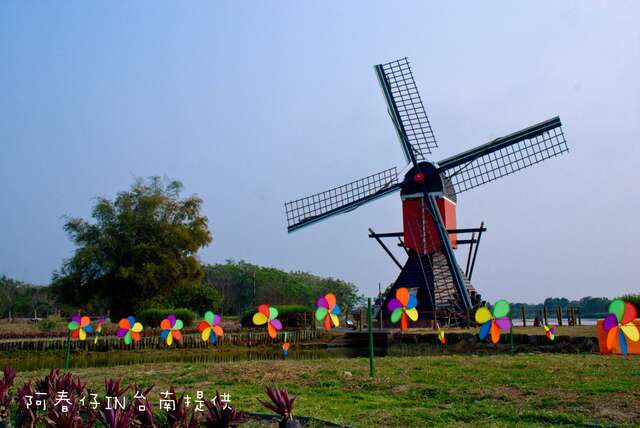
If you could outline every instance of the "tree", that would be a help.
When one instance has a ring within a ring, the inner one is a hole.
[[[207,218],[200,213],[202,200],[195,196],[180,199],[181,182],[152,177],[147,180],[137,179],[129,191],[119,192],[114,201],[99,197],[91,214],[96,223],[91,223],[79,218],[70,218],[63,228],[78,247],[73,257],[64,261],[62,269],[53,273],[52,287],[58,300],[81,309],[97,311],[109,309],[113,318],[129,315],[135,309],[164,302],[174,288],[199,287],[204,272],[196,255],[200,248],[209,244],[212,240],[207,223]]]
[[[337,297],[341,309],[350,311],[361,302],[356,285],[337,279],[320,277],[304,272],[286,272],[276,268],[259,266],[243,261],[235,262],[230,259],[224,264],[206,265],[203,286],[215,288],[220,294],[222,298],[222,310],[224,314],[239,314],[262,303],[267,303],[271,305],[294,304],[315,307],[316,299],[329,292],[333,292]]]
[[[29,284],[4,276],[0,276],[0,317],[32,317],[36,314],[39,316],[46,316],[53,313],[54,309],[49,288],[44,286],[37,286]]]
[[[222,300],[220,293],[212,287],[201,286],[196,288],[177,288],[172,291],[166,303],[165,307],[172,308],[187,308],[196,312],[203,316],[207,311],[214,310],[220,312]]]

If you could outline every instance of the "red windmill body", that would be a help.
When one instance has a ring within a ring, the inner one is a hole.
[[[420,254],[432,254],[441,250],[441,244],[439,240],[435,222],[434,222],[422,195],[412,195],[402,196],[403,224],[403,239],[405,247]],[[447,230],[456,230],[456,203],[446,196],[436,197],[437,206],[443,221],[444,225]],[[453,249],[457,249],[457,233],[451,233],[448,238]]]

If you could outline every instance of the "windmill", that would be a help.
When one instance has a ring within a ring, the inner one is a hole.
[[[323,192],[285,203],[288,232],[292,232],[337,214],[348,212],[364,204],[395,192],[400,192],[403,216],[403,231],[399,233],[376,234],[370,229],[370,237],[376,238],[397,236],[408,257],[404,265],[400,265],[387,248],[383,246],[402,270],[390,291],[403,287],[416,290],[420,311],[469,319],[469,313],[480,304],[480,296],[469,281],[470,273],[461,271],[453,251],[460,243],[472,243],[476,240],[457,240],[457,234],[472,231],[482,233],[484,226],[477,229],[456,229],[456,202],[459,194],[568,151],[559,117],[555,117],[437,162],[428,160],[427,156],[438,146],[411,71],[408,59],[403,58],[387,63],[374,66],[400,146],[410,168],[400,181],[395,167]]]

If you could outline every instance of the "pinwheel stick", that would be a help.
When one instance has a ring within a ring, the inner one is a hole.
[[[368,337],[369,349],[370,371],[370,376],[375,377],[374,355],[373,342],[373,331],[372,320],[373,316],[372,311],[372,303],[371,298],[368,298],[368,307],[367,311],[368,325]]]
[[[67,344],[66,348],[65,365],[65,370],[69,370],[70,366],[70,360],[71,340],[71,330],[68,330]]]
[[[513,332],[513,320],[512,320],[510,315],[509,314],[510,324],[510,331],[509,329],[510,340],[511,354],[514,355],[514,351]]]

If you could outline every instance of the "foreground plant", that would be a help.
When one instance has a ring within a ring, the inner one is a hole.
[[[27,397],[35,397],[35,391],[30,380],[17,390],[18,408],[18,412],[16,416],[16,425],[20,428],[32,428],[35,426],[37,418],[37,411],[35,403],[31,399],[31,404],[28,404]]]
[[[0,427],[10,427],[10,412],[11,398],[9,391],[13,384],[16,375],[16,371],[12,368],[6,366],[3,370],[3,377],[0,381]]]
[[[153,419],[152,407],[149,399],[147,398],[153,386],[149,386],[145,391],[136,385],[128,385],[122,388],[120,379],[106,378],[105,385],[106,396],[114,400],[126,401],[124,408],[109,403],[108,399],[101,400],[98,410],[91,413],[100,424],[106,428],[125,428],[136,427],[155,428],[156,425]],[[124,400],[125,394],[129,389],[135,392],[133,400]]]
[[[36,427],[55,428],[157,428],[158,424],[154,419],[153,409],[149,395],[153,386],[143,389],[137,385],[123,385],[119,379],[105,378],[105,397],[98,401],[87,402],[91,397],[98,398],[80,379],[54,368],[44,377],[33,382],[29,381],[16,391],[17,407],[16,428],[32,428]],[[172,386],[169,394],[176,398],[174,408],[167,409],[166,422],[160,418],[163,427],[172,428],[188,428],[211,427],[218,428],[235,427],[246,420],[246,416],[240,413],[234,408],[223,402],[218,390],[213,401],[205,400],[206,410],[203,415],[197,414],[194,407],[190,409],[183,393],[179,398]],[[13,384],[16,374],[15,370],[6,368],[0,382],[0,428],[10,428],[10,418],[9,411],[13,398],[9,391]],[[129,391],[134,398],[127,400],[125,395]],[[43,398],[37,399],[38,393]]]
[[[46,415],[42,419],[43,423],[46,428],[86,428],[93,425],[84,424],[82,417],[80,413],[80,408],[77,402],[73,402],[64,412],[55,406],[50,407]]]
[[[171,409],[167,410],[167,424],[168,428],[195,428],[199,427],[199,422],[195,416],[194,408],[189,415],[189,411],[184,399],[184,393],[178,397],[173,386],[169,390],[169,395],[175,397],[175,406]]]
[[[275,387],[266,387],[266,392],[272,402],[263,401],[259,399],[258,400],[263,406],[282,416],[282,418],[279,423],[279,427],[284,428],[288,428],[301,427],[301,423],[293,417],[293,407],[296,397],[289,397],[287,389],[280,390]]]
[[[153,409],[151,401],[148,397],[154,385],[149,386],[148,388],[143,390],[140,386],[134,384],[133,389],[136,393],[134,396],[133,407],[136,411],[136,419],[134,425],[147,428],[156,428],[156,424],[153,417]]]
[[[219,392],[217,390],[215,399],[211,401],[207,400],[205,403],[207,410],[201,422],[201,426],[209,428],[220,428],[235,427],[246,420],[245,416],[240,413],[234,408],[222,402]]]

